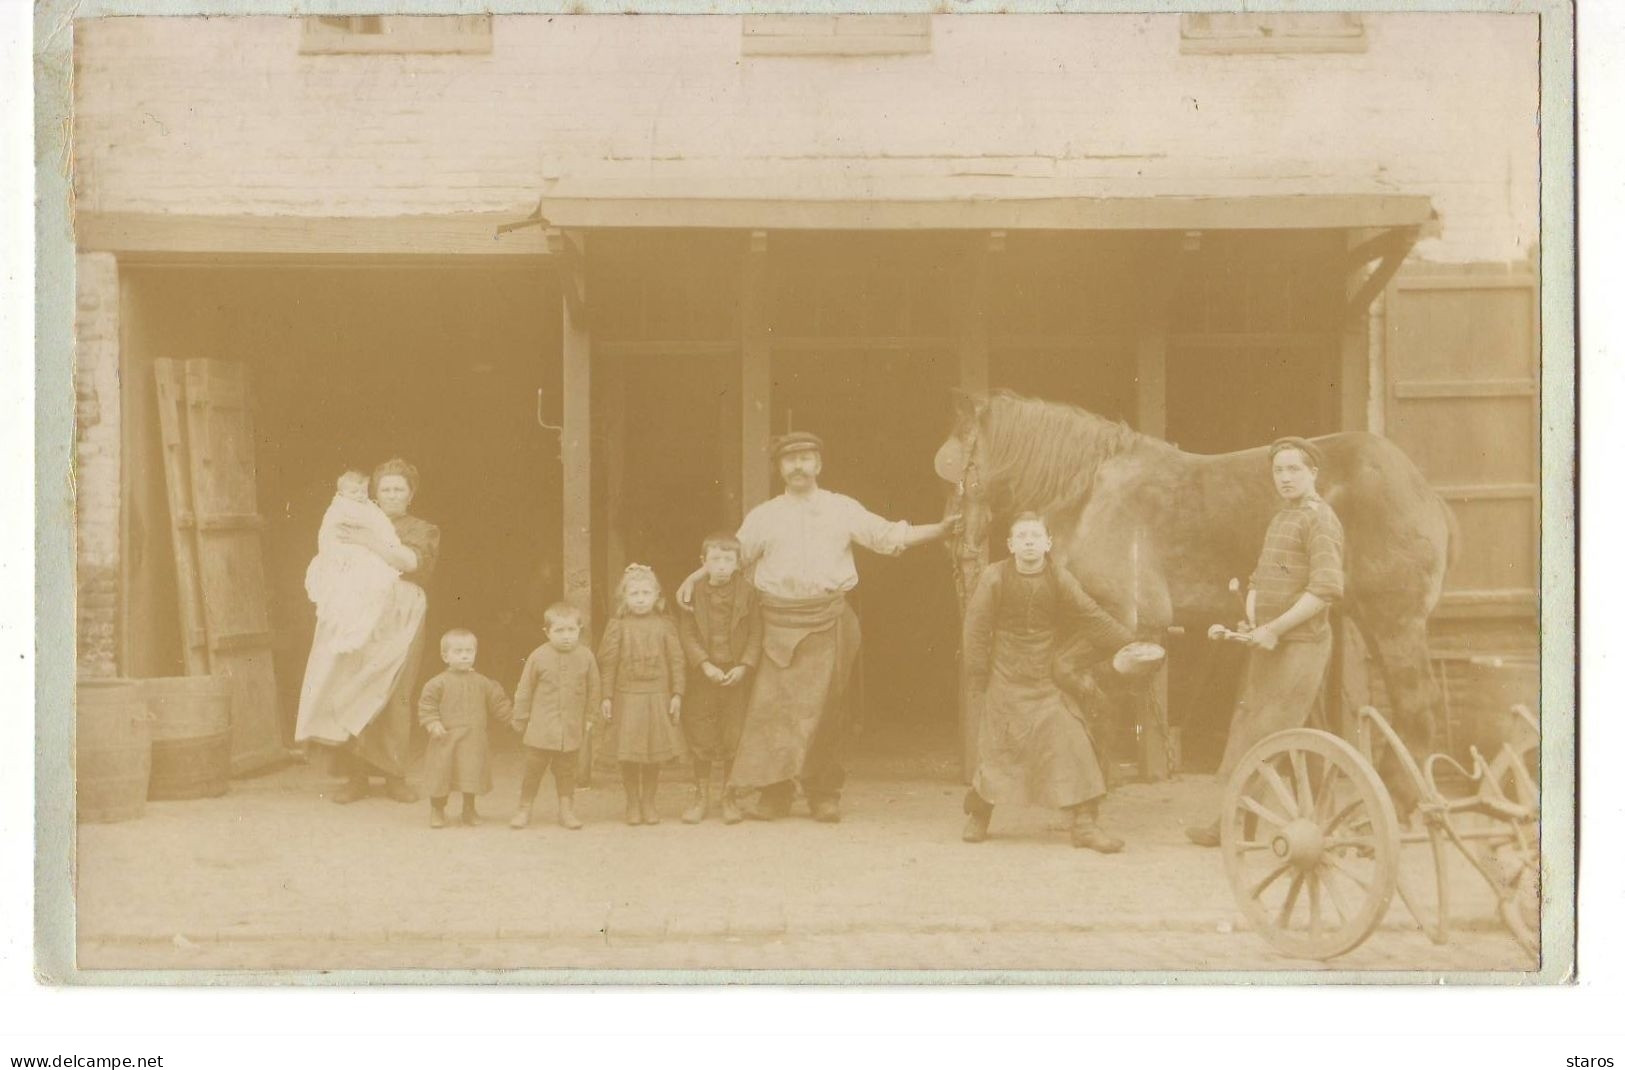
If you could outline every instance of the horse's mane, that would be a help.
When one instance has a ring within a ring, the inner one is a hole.
[[[1002,507],[1030,509],[1049,516],[1073,508],[1089,497],[1101,465],[1146,438],[1120,421],[1114,421],[1070,405],[1026,397],[1004,390],[993,391],[978,415],[985,469],[982,477]]]

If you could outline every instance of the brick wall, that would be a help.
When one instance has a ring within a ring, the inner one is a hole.
[[[950,178],[1018,194],[1041,182],[1122,194],[1381,192],[1431,195],[1444,231],[1417,253],[1441,262],[1522,260],[1537,232],[1537,25],[1533,15],[1368,15],[1364,53],[1295,55],[1181,55],[1177,15],[934,17],[929,53],[867,58],[742,56],[739,17],[497,16],[489,55],[300,55],[297,18],[117,18],[76,24],[76,192],[80,209],[110,212],[277,215],[400,215],[531,210],[547,178],[646,184],[721,177],[759,197],[804,188],[864,191],[869,183]]]
[[[78,669],[83,676],[111,676],[117,673],[117,604],[119,584],[120,414],[118,282],[116,262],[110,254],[83,254],[77,257],[76,359],[75,369],[76,407],[74,474],[76,500]]]

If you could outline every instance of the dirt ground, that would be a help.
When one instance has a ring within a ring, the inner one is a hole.
[[[1464,872],[1452,885],[1457,930],[1445,946],[1431,945],[1398,903],[1366,944],[1329,965],[1282,958],[1249,930],[1238,913],[1218,852],[1190,846],[1181,831],[1216,793],[1207,776],[1120,787],[1105,804],[1104,819],[1129,847],[1112,857],[1071,849],[1058,813],[1000,809],[986,844],[961,843],[960,787],[942,770],[859,762],[848,785],[843,823],[823,826],[798,814],[779,822],[685,826],[677,820],[690,789],[672,772],[662,782],[660,827],[628,827],[620,822],[622,794],[602,780],[577,795],[585,830],[557,828],[548,782],[530,830],[508,829],[518,781],[515,756],[498,755],[495,791],[480,801],[485,822],[474,828],[427,828],[427,803],[404,805],[376,797],[342,808],[326,800],[335,783],[304,764],[234,784],[225,798],[150,804],[139,821],[80,827],[77,852],[78,955],[81,969],[225,970],[446,968],[843,970],[1520,970],[1530,964],[1493,917],[1493,900],[1477,877]]]

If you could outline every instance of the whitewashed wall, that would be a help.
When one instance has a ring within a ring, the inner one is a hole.
[[[1369,49],[1355,54],[1181,55],[1178,16],[936,16],[929,54],[877,58],[743,57],[738,17],[497,16],[489,55],[300,55],[300,22],[292,18],[113,19],[77,24],[76,186],[81,210],[220,215],[406,215],[485,211],[529,212],[548,178],[635,180],[657,190],[667,180],[738,176],[741,193],[874,178],[904,185],[910,177],[966,175],[1012,195],[1066,189],[1156,193],[1395,192],[1429,194],[1442,218],[1442,233],[1417,251],[1435,261],[1521,259],[1536,236],[1537,34],[1533,16],[1367,15]]]

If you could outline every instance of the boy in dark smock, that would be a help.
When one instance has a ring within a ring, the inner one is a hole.
[[[1321,458],[1317,447],[1303,438],[1278,439],[1270,448],[1273,481],[1283,503],[1271,521],[1246,596],[1246,629],[1250,651],[1242,688],[1233,713],[1226,748],[1216,777],[1222,785],[1250,749],[1268,735],[1304,725],[1319,701],[1333,645],[1328,609],[1343,597],[1343,528],[1334,510],[1317,495],[1316,482]],[[1208,825],[1186,828],[1187,837],[1202,847],[1219,845],[1219,820]]]
[[[514,707],[501,686],[473,669],[478,641],[472,632],[454,628],[442,637],[441,652],[447,668],[426,684],[419,700],[419,719],[430,737],[425,758],[425,783],[431,799],[430,827],[439,828],[445,825],[445,808],[451,793],[462,792],[461,824],[477,825],[476,796],[491,791],[488,724],[490,718],[508,722]]]
[[[1048,559],[1051,540],[1042,518],[1028,512],[1014,521],[1008,543],[1012,557],[987,567],[966,610],[963,645],[968,687],[972,694],[985,696],[978,737],[979,763],[964,804],[968,819],[963,838],[968,842],[984,841],[995,805],[1055,806],[1072,814],[1072,844],[1109,854],[1121,850],[1123,842],[1106,834],[1098,825],[1098,806],[1107,788],[1090,736],[1074,700],[1061,689],[1053,671],[1056,647],[1075,630],[1081,630],[1091,647],[1103,655],[1127,645],[1133,637],[1083,591],[1074,576]]]
[[[684,823],[702,822],[709,806],[712,769],[720,761],[724,783],[721,804],[724,823],[737,823],[742,817],[734,791],[726,786],[741,735],[748,692],[744,682],[759,660],[762,646],[761,623],[755,592],[739,573],[740,542],[734,535],[722,533],[706,537],[701,549],[706,579],[693,590],[693,612],[680,615],[679,634],[690,672],[682,727],[694,762],[695,800],[683,816]]]
[[[583,827],[573,808],[578,753],[590,728],[590,719],[600,705],[601,689],[598,664],[591,650],[580,644],[581,611],[565,603],[556,603],[544,611],[548,640],[527,658],[517,690],[513,726],[522,736],[524,768],[518,807],[509,824],[515,829],[529,826],[533,805],[546,772],[552,768],[558,802],[558,824],[569,830]]]

